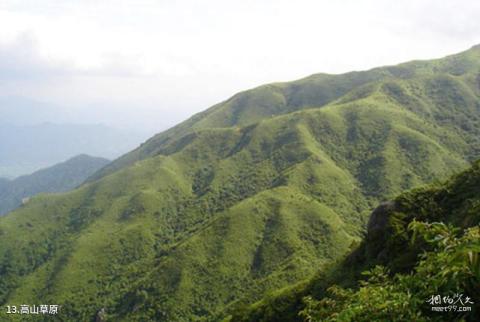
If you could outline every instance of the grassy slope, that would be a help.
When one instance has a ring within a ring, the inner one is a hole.
[[[411,190],[400,195],[387,205],[381,205],[372,213],[366,237],[359,246],[341,262],[330,267],[327,272],[321,272],[311,279],[284,289],[252,305],[239,309],[229,318],[233,321],[304,321],[298,314],[304,307],[303,298],[307,296],[312,296],[316,298],[323,298],[327,288],[334,284],[342,285],[347,287],[358,286],[358,281],[365,279],[359,274],[377,265],[384,265],[392,272],[411,272],[413,267],[418,263],[420,254],[429,249],[425,243],[411,244],[410,237],[406,234],[408,224],[414,220],[426,222],[445,222],[461,228],[473,227],[480,225],[480,161],[476,161],[468,170],[454,176],[444,183],[438,183]],[[476,294],[471,290],[469,295],[474,298],[479,297],[477,285]],[[476,301],[476,309],[478,314],[479,305]],[[441,319],[439,315],[431,317]],[[468,317],[476,320],[472,314]]]
[[[135,162],[165,152],[165,147],[178,138],[199,129],[220,127],[245,126],[256,123],[260,120],[304,109],[321,107],[333,102],[340,98],[354,100],[369,95],[371,89],[377,84],[390,81],[401,81],[412,84],[407,93],[414,97],[404,97],[401,92],[394,96],[403,104],[408,105],[416,112],[422,113],[424,117],[441,117],[447,111],[441,110],[441,116],[438,109],[431,110],[432,103],[451,108],[459,103],[451,104],[457,95],[453,93],[442,93],[443,88],[448,82],[449,77],[462,81],[455,90],[460,90],[462,96],[466,90],[469,96],[479,94],[479,79],[477,73],[479,69],[480,46],[476,46],[465,52],[440,59],[428,61],[415,61],[394,66],[376,68],[368,71],[352,72],[340,75],[316,74],[294,82],[269,84],[258,87],[235,95],[229,99],[193,116],[188,120],[172,128],[153,137],[134,151],[120,158],[92,177],[92,180],[97,179],[118,169]],[[434,102],[421,100],[420,105],[416,106],[418,96],[433,95],[437,97]],[[420,81],[430,78],[430,82],[426,84]],[[390,92],[395,95],[395,90]]]
[[[26,206],[0,220],[0,303],[44,302],[63,304],[63,313],[77,320],[89,320],[104,306],[112,320],[186,320],[204,317],[215,318],[244,299],[248,302],[261,298],[263,294],[303,279],[347,252],[351,243],[360,237],[369,211],[375,203],[410,187],[444,177],[453,171],[463,168],[478,151],[480,144],[480,119],[478,73],[480,62],[478,48],[462,54],[433,62],[417,62],[365,72],[337,76],[317,75],[294,83],[269,85],[241,94],[152,139],[137,150],[119,160],[79,189],[61,196],[37,196]]]

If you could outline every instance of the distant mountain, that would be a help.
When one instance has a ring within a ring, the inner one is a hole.
[[[4,178],[0,178],[0,189],[7,185],[10,181],[8,179]]]
[[[65,192],[77,187],[87,178],[96,171],[110,162],[106,159],[93,157],[86,155],[79,155],[64,162],[46,169],[40,170],[30,175],[23,176],[11,181],[4,179],[0,179],[0,216],[5,214],[21,205],[22,203],[26,203],[29,198],[41,193],[52,193]]]
[[[31,125],[19,125],[5,124],[0,122],[0,177],[6,177],[11,178],[53,165],[76,155],[83,153],[111,159],[115,158],[140,144],[145,139],[143,134],[130,131],[116,129],[101,125],[60,124],[46,123]]]
[[[76,190],[60,195],[41,195],[33,198],[24,206],[0,219],[0,304],[45,302],[62,305],[62,320],[91,321],[100,311],[107,321],[164,321],[221,320],[232,312],[292,284],[299,282],[328,267],[348,253],[363,237],[370,212],[377,204],[413,187],[434,181],[466,168],[480,153],[480,51],[478,47],[459,54],[436,60],[414,62],[339,75],[316,74],[298,81],[266,85],[239,94],[152,138],[138,148],[103,168]],[[11,318],[0,312],[2,320]]]

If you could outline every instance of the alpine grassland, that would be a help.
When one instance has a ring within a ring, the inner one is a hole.
[[[355,253],[350,271],[345,268],[340,279],[355,287],[356,273],[376,262],[376,248],[388,250],[378,264],[389,264],[394,253],[405,246],[388,234],[373,241],[363,238],[368,227],[370,213],[381,202],[393,199],[403,191],[426,184],[433,184],[467,168],[480,155],[480,50],[478,46],[465,52],[437,60],[415,62],[338,75],[316,74],[294,82],[269,84],[237,94],[176,126],[155,136],[136,149],[103,168],[76,190],[59,195],[40,195],[0,220],[0,305],[43,304],[60,304],[59,321],[93,321],[100,316],[105,321],[218,321],[229,317],[233,320],[282,321],[291,318],[326,316],[318,293],[305,305],[302,299],[310,294],[312,276],[326,274],[350,252]],[[463,195],[458,194],[458,208],[447,208],[441,213],[425,207],[425,219],[439,215],[449,219],[460,218],[468,208]],[[404,227],[416,213],[409,210],[422,205],[415,194],[407,194],[399,225]],[[404,255],[411,257],[391,266],[392,272],[414,266],[418,254],[406,249]],[[339,311],[356,298],[355,291],[346,290],[347,295],[337,300]],[[0,312],[1,321],[20,318]],[[36,321],[47,317],[31,316]]]

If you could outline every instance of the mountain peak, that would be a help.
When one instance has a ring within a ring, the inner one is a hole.
[[[77,161],[83,161],[98,160],[102,160],[106,162],[109,162],[109,160],[105,158],[92,156],[85,153],[81,153],[83,154],[79,154],[67,160],[66,162]]]

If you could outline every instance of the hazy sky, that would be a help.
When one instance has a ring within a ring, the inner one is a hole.
[[[77,113],[80,121],[94,121],[114,125],[162,129],[229,97],[236,92],[268,82],[293,80],[318,72],[338,73],[417,59],[435,58],[465,50],[480,42],[480,0],[395,0],[343,0],[333,1],[311,0],[235,0],[172,1],[164,0],[108,0],[0,0],[0,96],[18,96],[53,104]]]

